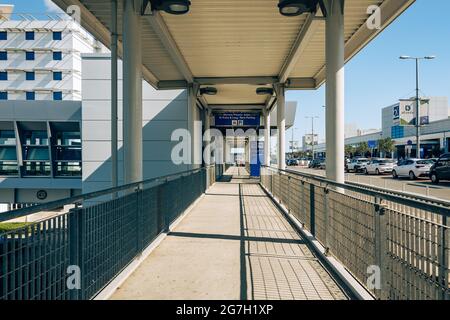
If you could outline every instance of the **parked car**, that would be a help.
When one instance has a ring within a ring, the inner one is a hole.
[[[423,177],[429,177],[431,169],[434,163],[432,160],[412,159],[402,160],[397,166],[394,166],[392,173],[393,178],[396,179],[400,177],[408,177],[412,180]]]
[[[325,159],[321,159],[321,160],[319,164],[318,168],[324,170],[326,169],[326,161]]]
[[[437,184],[442,180],[450,180],[450,153],[442,155],[437,162],[431,167],[430,172],[430,177],[433,183]]]
[[[311,161],[312,160],[305,158],[303,158],[299,160],[299,165],[301,166],[308,167]]]
[[[395,161],[390,159],[374,159],[376,160],[372,160],[369,164],[365,166],[365,174],[375,174],[379,175],[388,173],[391,174],[393,170],[395,165]]]
[[[348,164],[347,163],[346,170],[348,173],[353,172],[362,172],[365,168],[365,167],[370,161],[369,159],[365,158],[354,158]]]
[[[296,159],[288,159],[286,162],[287,166],[297,166],[299,165],[299,161]]]
[[[326,159],[322,159],[318,158],[319,159],[315,159],[309,164],[309,168],[313,168],[313,169],[317,168],[321,168],[322,165],[324,168],[325,160]]]

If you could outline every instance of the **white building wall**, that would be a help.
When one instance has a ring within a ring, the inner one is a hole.
[[[111,114],[110,67],[110,55],[94,55],[83,55],[82,107],[83,181],[83,193],[107,188],[111,186],[110,118]],[[143,80],[143,145],[144,179],[148,179],[188,170],[189,165],[174,165],[171,159],[171,149],[178,143],[170,141],[172,132],[177,129],[187,129],[187,112],[188,104],[186,90],[157,91]],[[120,62],[119,67],[118,97],[119,101],[118,113],[119,117],[118,131],[119,141],[119,183],[123,183],[123,163],[122,144],[123,140],[122,127],[122,67]]]
[[[7,51],[7,61],[0,60],[0,71],[8,71],[8,81],[0,81],[0,91],[8,91],[8,100],[26,100],[26,91],[35,91],[36,100],[53,100],[53,91],[62,91],[64,100],[81,100],[81,53],[89,53],[106,50],[103,46],[99,46],[92,36],[91,36],[76,23],[70,20],[61,20],[57,21],[6,21],[0,22],[0,31],[8,31],[8,40],[0,40],[0,51]],[[27,50],[35,52],[35,60],[29,61],[25,58]],[[25,36],[27,31],[35,31],[35,40],[26,40]],[[35,80],[26,80],[26,71],[35,71]],[[53,40],[53,31],[62,32],[62,40]],[[62,80],[53,80],[53,71],[62,72]],[[53,60],[54,51],[62,52],[62,60]]]

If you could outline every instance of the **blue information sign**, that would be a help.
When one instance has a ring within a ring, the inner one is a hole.
[[[260,176],[261,166],[261,161],[264,157],[264,142],[251,141],[250,144],[250,175],[253,177],[258,177]]]
[[[260,115],[257,113],[232,112],[231,112],[224,113],[219,113],[215,115],[215,126],[218,127],[258,127],[260,124]]]
[[[368,141],[368,147],[371,149],[375,149],[377,146],[377,141],[371,140],[372,141]]]

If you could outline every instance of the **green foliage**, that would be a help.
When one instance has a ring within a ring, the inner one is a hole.
[[[18,229],[21,229],[30,225],[30,223],[20,222],[16,222],[14,223],[0,223],[0,233],[11,231]]]
[[[381,139],[378,142],[378,148],[380,152],[387,153],[391,153],[395,151],[395,141],[388,137],[389,138]]]
[[[370,149],[367,142],[363,142],[359,143],[355,150],[356,152],[357,153],[363,156],[368,152],[370,151]]]

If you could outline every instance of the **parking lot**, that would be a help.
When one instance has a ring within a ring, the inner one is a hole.
[[[438,185],[433,185],[429,179],[420,179],[412,181],[407,178],[393,179],[391,175],[383,175],[379,176],[375,175],[367,175],[359,173],[346,173],[346,181],[369,185],[392,190],[411,193],[440,199],[450,201],[450,182],[443,181]],[[288,169],[316,175],[325,176],[325,170],[311,169],[303,167],[288,167]]]

